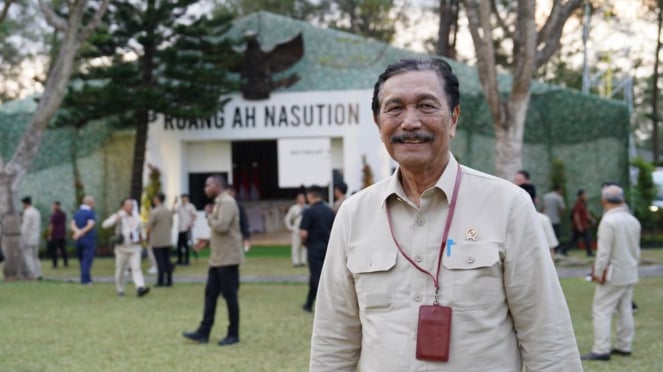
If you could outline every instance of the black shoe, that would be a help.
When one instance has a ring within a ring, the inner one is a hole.
[[[314,312],[312,310],[312,306],[311,306],[304,304],[303,306],[302,304],[302,309],[306,312],[310,313]]]
[[[610,354],[613,354],[623,356],[631,356],[632,352],[630,351],[625,351],[614,348],[610,351]]]
[[[149,293],[150,289],[150,287],[139,287],[137,290],[137,295],[138,297],[142,297]]]
[[[592,353],[582,355],[580,360],[590,360],[609,361],[610,359],[610,355],[609,353],[603,354],[596,354],[592,352]]]
[[[199,343],[208,343],[209,339],[209,336],[198,331],[195,331],[191,332],[183,332],[183,337]]]
[[[235,344],[240,342],[239,337],[231,336],[226,336],[225,338],[220,340],[217,345],[224,346]]]

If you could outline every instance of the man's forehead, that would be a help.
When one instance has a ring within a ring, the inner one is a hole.
[[[389,95],[423,97],[433,95],[437,97],[445,98],[442,82],[434,71],[407,71],[395,75],[386,80],[380,92],[381,98],[385,98]]]

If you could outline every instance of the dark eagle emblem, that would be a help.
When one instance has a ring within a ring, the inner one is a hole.
[[[296,83],[300,78],[298,74],[294,73],[278,80],[273,80],[272,75],[287,70],[302,58],[304,53],[303,38],[301,32],[293,38],[275,45],[270,49],[263,49],[257,39],[257,34],[253,32],[246,32],[246,47],[236,51],[243,54],[239,63],[229,70],[241,74],[240,89],[244,98],[248,100],[254,100],[269,99],[271,91],[281,87],[289,87]]]

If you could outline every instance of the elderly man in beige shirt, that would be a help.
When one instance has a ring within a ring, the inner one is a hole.
[[[386,149],[399,166],[393,176],[362,191],[345,201],[335,220],[320,283],[313,330],[310,371],[398,371],[514,371],[582,371],[569,312],[550,255],[543,231],[530,197],[510,182],[459,165],[450,152],[449,145],[454,135],[460,111],[457,79],[446,62],[440,59],[401,61],[388,67],[374,87],[373,115]]]
[[[598,227],[598,241],[596,257],[593,270],[593,279],[597,284],[595,291],[592,308],[594,331],[594,342],[591,353],[583,355],[581,359],[608,361],[611,355],[630,356],[632,352],[632,344],[635,330],[632,309],[633,286],[638,282],[638,267],[640,255],[640,243],[641,226],[638,220],[633,216],[625,205],[623,189],[616,185],[610,185],[602,188],[602,204],[605,212]],[[611,339],[611,319],[613,314],[617,315],[617,338],[614,349],[610,349]]]
[[[208,224],[210,228],[210,240],[199,239],[194,248],[197,252],[209,244],[210,250],[209,266],[205,294],[205,301],[203,318],[197,330],[183,333],[184,337],[200,343],[207,343],[214,322],[218,296],[222,294],[226,302],[229,322],[226,336],[217,343],[221,346],[225,346],[239,343],[239,306],[237,293],[239,286],[239,266],[244,260],[239,211],[236,201],[227,193],[227,182],[220,176],[212,176],[207,178],[205,185],[205,194],[210,198],[214,198],[214,205],[205,207]]]

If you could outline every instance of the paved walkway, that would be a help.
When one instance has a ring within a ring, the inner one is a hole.
[[[283,276],[241,276],[241,283],[308,283],[308,275],[285,275]],[[557,270],[560,278],[583,278],[589,274],[589,267],[558,267]],[[657,264],[652,265],[644,265],[639,267],[639,271],[640,277],[659,277],[663,276],[663,265]],[[175,275],[174,279],[176,283],[205,283],[207,276],[181,276]],[[78,277],[47,277],[46,280],[73,282],[78,282]],[[113,283],[115,278],[108,276],[104,277],[94,277],[94,282],[107,283]],[[146,275],[147,278],[154,276],[152,275]]]

